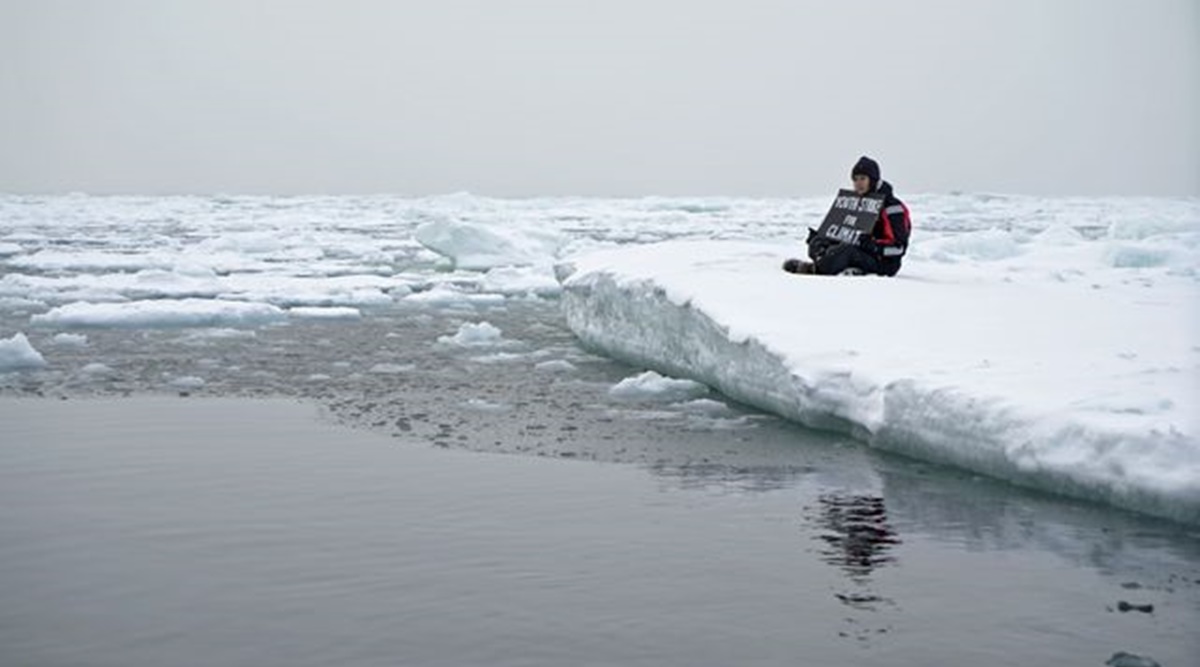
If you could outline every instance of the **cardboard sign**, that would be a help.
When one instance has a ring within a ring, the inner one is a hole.
[[[881,194],[873,193],[861,196],[850,190],[842,189],[838,194],[830,210],[817,231],[817,238],[828,238],[841,243],[855,244],[862,234],[871,234],[882,209],[885,197]]]

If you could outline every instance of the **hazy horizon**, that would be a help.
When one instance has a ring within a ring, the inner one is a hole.
[[[852,6],[794,0],[751,0],[735,4],[652,0],[490,2],[486,0],[291,2],[113,0],[105,3],[0,1],[0,192],[23,194],[444,194],[464,191],[487,196],[820,196],[846,184],[850,167],[860,154],[873,155],[901,194],[965,191],[1003,194],[1198,196],[1200,186],[1200,5],[1190,0],[916,1],[865,0]]]

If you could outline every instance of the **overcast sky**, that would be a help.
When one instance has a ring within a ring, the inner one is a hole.
[[[963,191],[1044,194],[1200,195],[1200,3],[1195,0],[533,0],[110,0],[0,0],[0,191],[123,193],[439,193],[465,190],[486,195],[809,195],[845,185],[852,162],[863,152],[876,157],[901,193]]]

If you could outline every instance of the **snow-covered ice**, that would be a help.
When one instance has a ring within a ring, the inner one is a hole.
[[[514,220],[503,226],[484,222],[460,219],[443,219],[429,222],[416,229],[415,238],[428,248],[451,259],[456,268],[481,270],[509,266],[521,266],[546,262],[547,258],[553,257],[565,241],[560,234],[530,225],[519,225]]]
[[[741,401],[810,425],[851,433],[876,446],[1013,480],[1176,518],[1200,522],[1197,403],[1200,392],[1200,200],[1183,198],[1052,198],[972,194],[904,196],[915,215],[914,244],[896,280],[801,278],[778,271],[782,258],[801,254],[805,228],[819,223],[831,198],[551,198],[508,200],[460,194],[437,197],[117,197],[0,195],[0,350],[5,368],[39,369],[70,357],[72,370],[92,361],[127,371],[129,363],[104,356],[139,343],[123,331],[63,332],[78,329],[188,329],[170,340],[211,349],[256,341],[254,327],[309,327],[315,317],[328,317],[330,331],[392,316],[399,324],[380,345],[428,345],[474,364],[502,364],[556,383],[551,371],[587,375],[564,359],[516,353],[509,346],[547,349],[564,343],[553,331],[499,334],[478,320],[527,307],[563,313],[584,344],[678,380],[702,383]],[[222,367],[223,381],[279,375],[245,359]],[[415,342],[407,336],[447,315],[457,331],[437,327]],[[314,367],[298,378],[331,378]],[[381,364],[364,376],[383,381]],[[31,333],[44,358],[20,332]],[[336,366],[338,380],[354,370]]]
[[[665,377],[654,371],[646,371],[639,374],[625,378],[613,386],[609,391],[610,396],[627,400],[645,400],[680,401],[708,394],[708,387],[695,381]]]
[[[46,365],[45,359],[29,342],[26,336],[22,333],[18,333],[8,339],[0,339],[0,373],[18,370],[39,368]]]
[[[349,307],[294,307],[287,310],[287,314],[291,317],[313,320],[356,320],[361,319],[362,315],[360,309]]]
[[[569,361],[562,359],[555,359],[540,362],[534,365],[536,370],[555,373],[568,373],[577,370],[577,367]]]
[[[469,357],[472,362],[484,364],[506,364],[527,361],[531,356],[527,354],[504,352],[496,352],[487,354]]]
[[[625,247],[574,258],[559,265],[567,322],[586,345],[635,364],[704,383],[733,398],[812,426],[848,432],[878,447],[951,464],[1025,484],[1193,522],[1200,520],[1200,340],[1197,336],[1197,232],[1188,227],[1166,239],[1154,234],[1145,243],[1175,248],[1132,269],[1112,260],[1112,249],[1124,241],[1089,241],[1058,230],[1027,234],[990,230],[921,240],[897,279],[797,276],[780,271],[783,259],[798,252],[798,246],[736,241],[681,241]]]
[[[71,348],[85,348],[88,344],[88,339],[86,335],[82,334],[62,332],[54,335],[50,340],[55,346]]]
[[[197,376],[182,376],[173,379],[168,383],[171,387],[182,390],[193,390],[202,388],[207,384],[205,380]]]
[[[436,285],[430,289],[414,292],[404,297],[403,302],[407,304],[414,304],[440,306],[468,306],[472,304],[502,304],[505,299],[503,295],[490,293],[477,293],[463,290],[450,285]]]
[[[487,292],[508,295],[523,295],[552,296],[559,294],[560,287],[548,266],[520,267],[507,266],[489,269],[480,283],[480,288]]]
[[[169,328],[219,326],[251,326],[283,321],[287,316],[286,311],[270,304],[190,298],[179,300],[147,300],[117,303],[99,303],[77,302],[57,307],[46,313],[32,316],[31,321],[34,325],[69,328]]]
[[[476,323],[463,323],[455,334],[439,337],[438,342],[444,344],[465,347],[482,347],[493,346],[501,343],[503,339],[501,330],[488,322],[484,321]]]

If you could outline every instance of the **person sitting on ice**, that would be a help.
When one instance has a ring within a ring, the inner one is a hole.
[[[855,243],[845,243],[829,238],[817,236],[816,231],[810,228],[807,243],[810,262],[790,258],[784,264],[784,270],[793,273],[828,275],[848,274],[853,275],[872,274],[893,276],[898,272],[909,241],[911,222],[909,210],[894,194],[891,184],[882,180],[879,163],[863,155],[851,170],[854,192],[860,196],[875,193],[884,197],[882,208],[870,234],[862,234]]]

